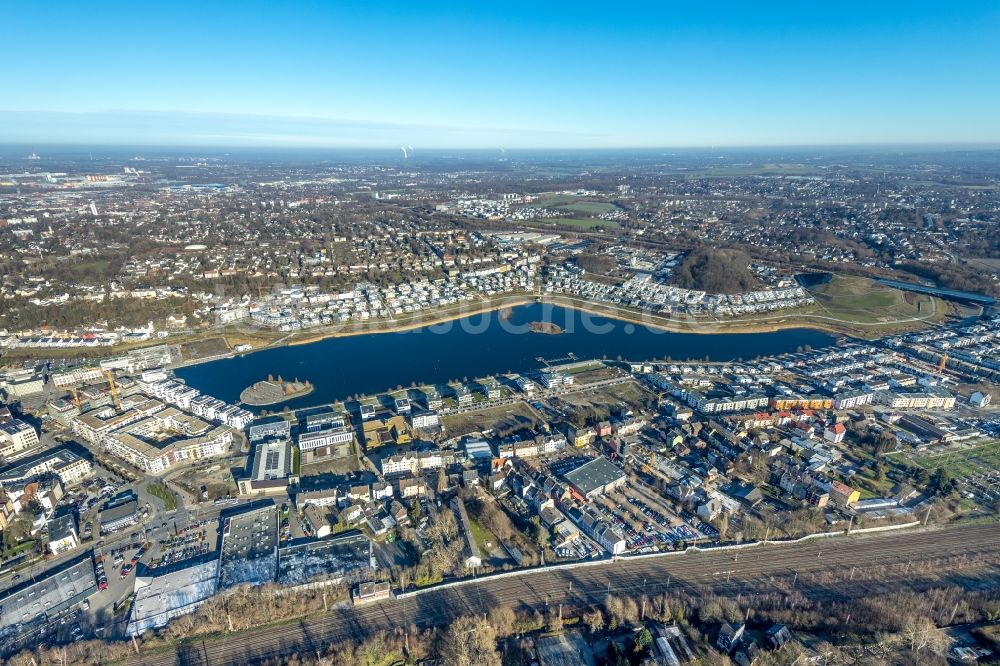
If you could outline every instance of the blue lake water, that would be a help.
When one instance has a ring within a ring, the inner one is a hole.
[[[513,308],[506,317],[492,312],[414,330],[395,333],[377,333],[328,339],[304,345],[276,348],[178,369],[176,374],[194,388],[228,402],[238,402],[241,390],[271,374],[311,381],[316,389],[310,394],[266,409],[323,404],[362,394],[372,394],[413,384],[431,384],[510,372],[524,372],[540,369],[539,356],[553,361],[573,353],[578,359],[607,358],[639,361],[656,359],[729,361],[792,352],[807,346],[817,349],[835,344],[835,338],[825,333],[806,328],[764,333],[728,334],[700,334],[667,332],[546,304],[532,304]],[[535,321],[553,322],[566,332],[554,335],[530,332],[530,324]]]

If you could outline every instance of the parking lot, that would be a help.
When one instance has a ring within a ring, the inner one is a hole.
[[[565,547],[556,549],[556,553],[560,558],[569,559],[589,559],[602,556],[604,554],[604,550],[590,539],[581,534],[581,538],[579,538]]]
[[[649,490],[637,483],[627,483],[625,486],[595,500],[593,505],[603,519],[618,528],[624,537],[629,550],[644,553],[675,549],[677,543],[682,541],[689,543],[717,536],[713,529],[703,524],[693,516],[679,516]]]
[[[154,555],[149,565],[154,568],[165,566],[196,557],[215,551],[218,533],[217,521],[203,520],[184,527],[178,527],[177,531],[158,541],[154,548]]]

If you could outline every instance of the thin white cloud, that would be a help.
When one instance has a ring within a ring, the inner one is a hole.
[[[529,128],[465,127],[372,122],[354,119],[335,119],[294,116],[264,116],[244,114],[112,110],[100,112],[0,111],[0,142],[15,143],[84,143],[196,145],[271,146],[391,147],[401,143],[441,147],[467,147],[502,145],[513,147],[593,145],[606,142],[608,137],[558,130]]]

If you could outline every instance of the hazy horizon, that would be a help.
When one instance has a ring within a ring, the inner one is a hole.
[[[508,3],[502,6],[461,3],[396,3],[359,7],[301,4],[247,8],[239,4],[81,4],[60,1],[44,4],[18,3],[6,8],[7,50],[16,58],[5,74],[5,96],[0,105],[0,143],[69,143],[170,146],[372,148],[413,145],[445,149],[503,147],[513,149],[811,146],[815,145],[1000,144],[1000,89],[993,83],[1000,64],[1000,6],[989,2],[917,3],[842,3],[833,8],[780,1],[763,7],[728,2],[704,8],[657,3],[609,6],[601,3]]]
[[[960,142],[801,144],[666,145],[577,147],[550,146],[512,147],[493,145],[475,145],[455,147],[436,145],[402,145],[392,144],[365,146],[346,145],[342,146],[225,144],[106,142],[78,141],[0,142],[0,158],[26,157],[33,152],[55,149],[62,152],[84,152],[100,149],[116,151],[160,151],[164,153],[174,153],[182,151],[205,151],[215,155],[230,152],[267,153],[283,152],[336,154],[341,153],[391,153],[398,156],[402,148],[406,148],[410,160],[431,154],[456,154],[495,153],[500,156],[543,154],[643,154],[650,153],[725,156],[726,151],[738,154],[758,152],[763,153],[802,153],[813,151],[819,154],[832,154],[848,152],[873,153],[888,151],[901,154],[925,152],[983,152],[1000,151],[1000,141],[976,143]]]

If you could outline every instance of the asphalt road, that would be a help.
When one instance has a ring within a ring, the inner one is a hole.
[[[186,643],[173,651],[137,655],[125,663],[163,666],[175,664],[215,666],[252,663],[296,653],[310,653],[337,641],[360,638],[372,632],[415,625],[421,628],[445,624],[457,616],[487,612],[495,606],[530,607],[544,611],[547,604],[566,602],[579,606],[602,602],[608,592],[637,596],[687,588],[710,589],[723,594],[752,594],[774,588],[778,578],[806,592],[813,598],[839,599],[845,588],[886,591],[904,586],[917,589],[948,583],[972,587],[995,586],[1000,578],[1000,568],[991,563],[978,566],[977,576],[953,576],[946,570],[932,576],[912,572],[910,567],[954,556],[1000,558],[1000,523],[933,529],[919,529],[816,540],[786,546],[757,546],[739,551],[690,552],[674,556],[641,560],[625,560],[566,570],[527,572],[504,578],[489,578],[458,587],[437,589],[410,598],[387,600],[354,609],[339,609],[295,623],[257,629],[238,634]],[[823,585],[820,575],[832,572],[851,577],[852,583]],[[880,571],[881,582],[870,581],[876,566]],[[894,565],[886,573],[884,565]]]

